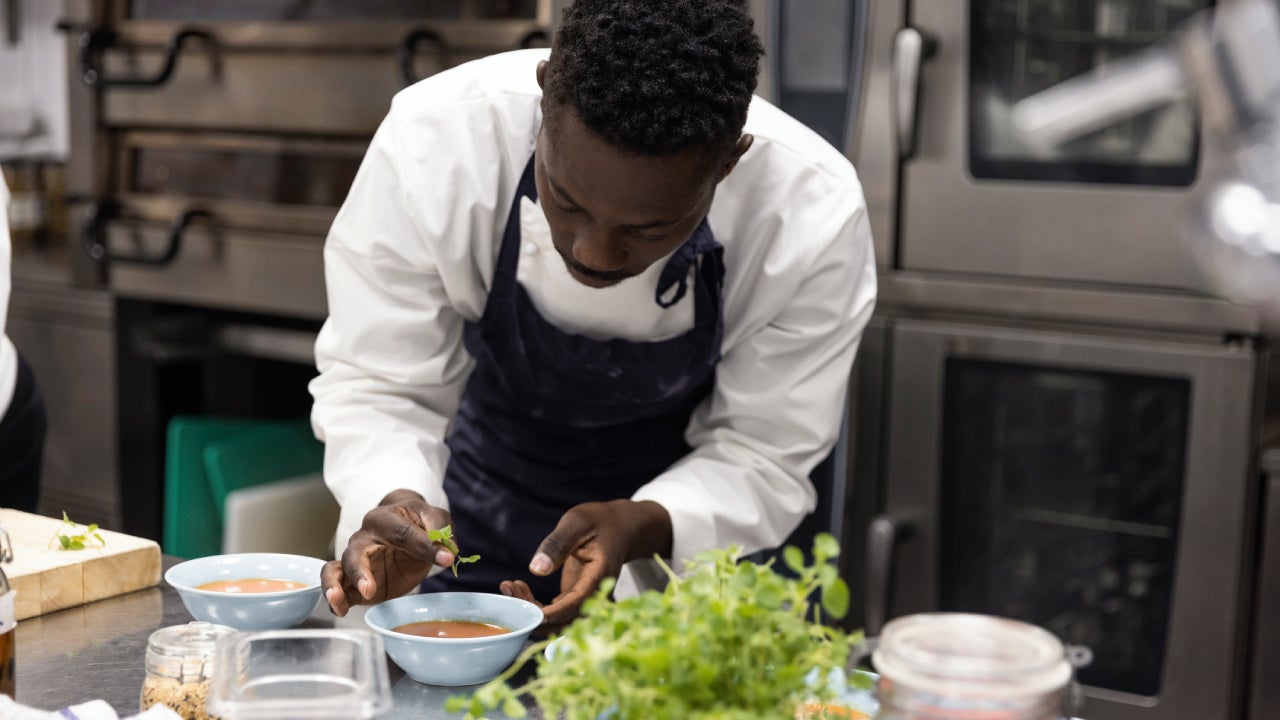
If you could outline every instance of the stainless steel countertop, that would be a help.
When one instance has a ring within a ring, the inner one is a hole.
[[[162,581],[157,587],[18,622],[16,633],[16,700],[22,704],[50,711],[96,699],[106,700],[123,717],[137,713],[145,673],[143,664],[147,638],[156,629],[193,620],[175,591]],[[388,659],[394,707],[380,718],[430,720],[463,717],[443,711],[443,702],[458,690],[422,685],[409,678]],[[301,627],[365,627],[359,611],[338,620],[322,605]],[[175,561],[166,557],[165,568]]]

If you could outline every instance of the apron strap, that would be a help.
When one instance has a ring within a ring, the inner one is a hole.
[[[694,265],[702,254],[714,251],[721,247],[712,234],[707,220],[705,217],[689,238],[675,251],[664,267],[659,277],[655,295],[655,302],[665,309],[673,306],[681,300],[687,292],[689,271]],[[674,287],[674,292],[668,300],[664,298]]]

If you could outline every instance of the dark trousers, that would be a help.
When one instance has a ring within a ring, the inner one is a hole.
[[[43,398],[30,367],[20,355],[15,390],[8,409],[0,423],[0,507],[12,508],[35,513],[39,497],[41,465],[46,428],[46,418]]]

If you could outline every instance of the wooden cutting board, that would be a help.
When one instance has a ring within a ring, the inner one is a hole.
[[[0,507],[0,525],[7,531],[13,547],[14,561],[2,566],[12,588],[16,590],[16,618],[20,620],[153,586],[161,579],[161,554],[159,545],[153,541],[115,532],[99,530],[106,546],[92,545],[83,550],[50,549],[49,544],[57,533],[78,534],[84,529],[73,531],[60,520]]]

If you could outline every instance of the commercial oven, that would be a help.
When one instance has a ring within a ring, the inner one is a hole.
[[[1274,340],[1256,310],[1215,296],[1186,249],[1203,185],[1227,159],[1187,103],[1172,105],[1047,152],[1021,143],[1010,122],[1011,106],[1024,96],[1170,37],[1179,23],[1213,3],[1203,0],[868,0],[855,14],[849,97],[853,120],[843,147],[864,183],[879,268],[879,303],[856,362],[845,512],[845,571],[867,594],[855,610],[871,632],[898,614],[938,608],[1022,617],[1094,651],[1094,663],[1080,672],[1089,720],[1267,720],[1280,714],[1259,679],[1274,608],[1254,593],[1267,575],[1259,547],[1275,531],[1260,511],[1259,448],[1274,432],[1278,404],[1264,401],[1277,376]]]
[[[1223,343],[1171,337],[987,325],[951,321],[897,319],[889,329],[883,451],[883,515],[873,522],[867,583],[873,625],[892,615],[938,609],[1012,616],[1046,627],[1068,643],[1091,649],[1094,662],[1077,674],[1088,699],[1085,716],[1093,720],[1190,717],[1242,718],[1259,483],[1254,473],[1256,386],[1264,358],[1249,342]]]
[[[107,290],[113,299],[119,459],[124,531],[155,538],[160,536],[166,425],[175,414],[305,418],[311,405],[306,383],[315,375],[312,345],[327,311],[323,270],[323,240],[394,93],[430,74],[487,54],[547,43],[550,0],[374,0],[359,3],[324,0],[70,0],[62,27],[66,31],[73,125],[68,181],[75,208],[76,277],[82,285]]]

